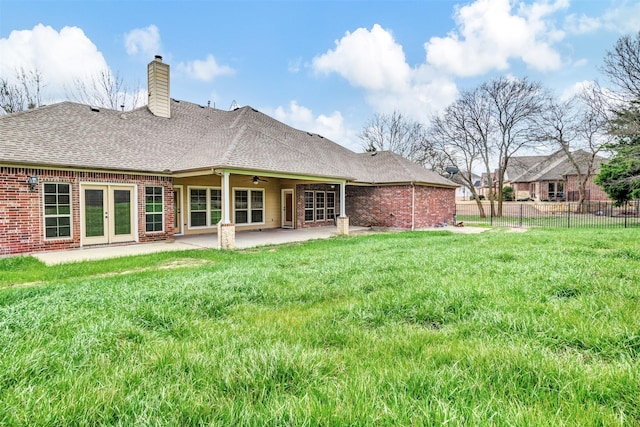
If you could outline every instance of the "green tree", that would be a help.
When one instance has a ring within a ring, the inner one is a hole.
[[[616,117],[611,123],[611,132],[618,137],[618,141],[609,147],[616,153],[608,163],[602,165],[600,171],[595,180],[618,206],[631,200],[640,198],[640,101],[631,102],[630,107],[616,111]]]
[[[509,186],[505,186],[502,190],[503,200],[506,201],[514,201],[515,199],[515,193],[513,187]]]

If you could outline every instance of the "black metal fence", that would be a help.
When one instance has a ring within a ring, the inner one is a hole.
[[[482,202],[482,211],[476,202],[465,202],[456,204],[456,222],[467,224],[486,224],[495,226],[516,227],[586,228],[621,228],[640,227],[640,201],[636,200],[619,207],[614,206],[611,202],[585,202],[581,204],[574,202],[504,202],[501,216],[496,212],[492,215],[490,204],[486,202]],[[497,211],[497,202],[495,206]]]

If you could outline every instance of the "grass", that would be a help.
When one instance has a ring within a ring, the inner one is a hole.
[[[640,425],[640,229],[620,230],[531,230],[526,233],[489,232],[477,235],[425,232],[359,236],[233,252],[201,251],[167,253],[115,260],[46,267],[29,257],[0,259],[0,425],[442,425]]]

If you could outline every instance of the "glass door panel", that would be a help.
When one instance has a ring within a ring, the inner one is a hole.
[[[109,186],[109,206],[111,221],[109,225],[109,242],[125,242],[134,240],[133,231],[133,187]]]
[[[113,190],[114,210],[113,208],[114,218],[114,235],[130,235],[132,226],[131,221],[131,190]]]
[[[108,243],[108,239],[106,223],[107,218],[106,193],[106,187],[93,187],[84,189],[84,219],[83,230],[84,242],[88,244],[95,244]]]

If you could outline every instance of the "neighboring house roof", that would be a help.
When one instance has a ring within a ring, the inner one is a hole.
[[[292,128],[250,107],[245,107],[230,111],[218,110],[183,101],[171,100],[171,119],[156,117],[145,106],[129,112],[93,108],[82,104],[66,102],[0,117],[0,162],[8,164],[131,171],[154,173],[175,173],[214,168],[245,169],[266,172],[334,178],[363,183],[401,183],[411,182],[454,187],[458,185],[431,171],[391,152],[379,152],[374,156],[369,153],[355,153],[324,137]]]
[[[506,180],[511,182],[524,174],[529,170],[539,163],[545,160],[549,156],[520,156],[516,157],[512,157],[506,169]]]
[[[565,152],[560,150],[548,156],[543,156],[541,160],[533,165],[528,169],[512,179],[511,182],[530,182],[543,181],[562,180],[568,175],[577,175],[576,169]],[[583,150],[577,150],[571,153],[582,173],[585,173],[591,160],[591,154]],[[595,155],[593,167],[591,172],[596,173],[601,163],[605,162],[608,159]],[[522,158],[516,156],[513,160]],[[539,156],[530,156],[532,158]]]

